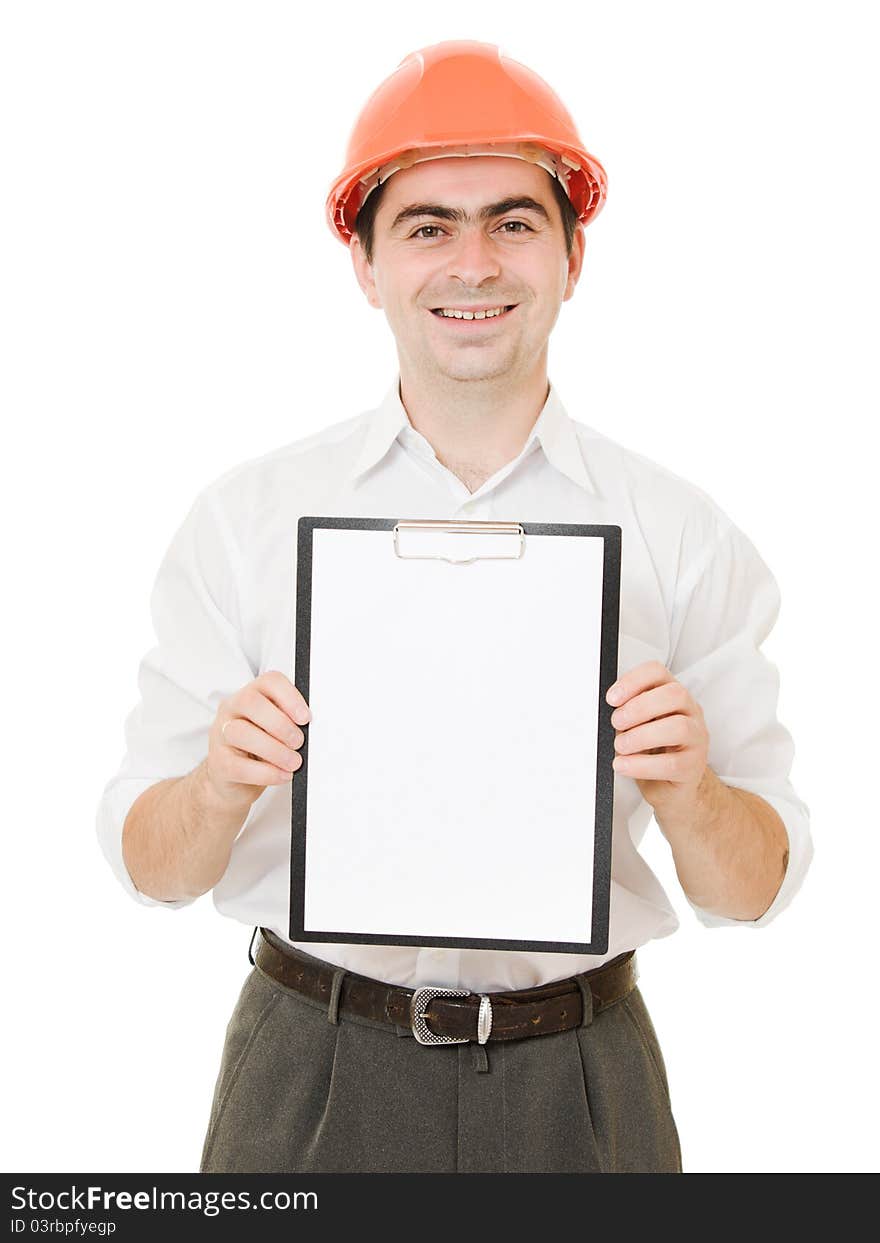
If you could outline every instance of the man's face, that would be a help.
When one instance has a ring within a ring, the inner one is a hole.
[[[583,226],[576,227],[571,257],[566,256],[563,223],[546,170],[519,159],[494,157],[450,157],[422,162],[391,176],[375,219],[373,265],[368,264],[356,234],[350,246],[358,281],[373,306],[384,308],[403,363],[420,375],[466,380],[528,375],[540,361],[561,306],[573,293],[583,258]],[[514,307],[493,318],[465,320],[440,316],[436,308],[479,308]]]

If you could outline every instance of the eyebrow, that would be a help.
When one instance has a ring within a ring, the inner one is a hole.
[[[425,216],[431,216],[462,224],[472,218],[462,209],[439,204],[416,203],[406,206],[397,213],[390,227],[391,232],[408,220]],[[532,211],[550,223],[550,218],[546,209],[540,202],[528,196],[511,196],[495,203],[484,206],[475,214],[478,221],[486,221],[514,210],[523,210]]]

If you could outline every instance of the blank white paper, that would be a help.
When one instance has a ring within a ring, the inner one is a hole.
[[[522,559],[477,560],[469,565],[396,557],[391,530],[317,529],[313,533],[307,794],[305,929],[378,935],[590,942],[591,936],[604,541],[594,537],[527,535]]]

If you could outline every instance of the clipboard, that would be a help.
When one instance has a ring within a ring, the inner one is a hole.
[[[298,520],[295,657],[295,683],[312,709],[291,794],[290,937],[293,941],[500,949],[593,955],[608,952],[614,739],[605,693],[617,677],[622,528],[612,525],[307,516]]]

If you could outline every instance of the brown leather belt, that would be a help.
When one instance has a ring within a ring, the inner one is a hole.
[[[260,927],[256,951],[250,960],[266,975],[291,990],[335,1008],[336,1015],[355,1015],[409,1029],[421,1044],[441,1044],[511,1040],[563,1031],[580,1025],[584,1020],[584,1000],[589,993],[593,1015],[623,998],[635,987],[638,976],[634,949],[626,952],[590,971],[532,988],[483,994],[431,985],[412,990],[355,973],[277,947]]]

